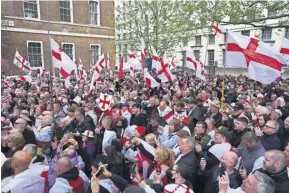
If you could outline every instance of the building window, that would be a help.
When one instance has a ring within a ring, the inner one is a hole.
[[[89,24],[94,25],[99,25],[99,1],[97,0],[89,0]]]
[[[99,58],[100,52],[100,46],[98,45],[90,45],[90,54],[91,58],[90,63],[91,65],[95,65]]]
[[[277,16],[277,12],[275,11],[268,11],[268,17],[273,17]]]
[[[222,50],[223,56],[223,66],[226,66],[226,53],[225,49]]]
[[[42,41],[27,41],[28,58],[29,64],[30,62],[31,67],[38,68],[42,68],[44,67],[43,62],[43,52]]]
[[[24,17],[27,18],[40,19],[40,15],[39,11],[40,13],[39,6],[39,0],[24,0]]]
[[[62,49],[66,55],[68,55],[70,57],[73,62],[74,60],[75,53],[74,44],[72,43],[62,43]]]
[[[198,50],[194,50],[194,55],[196,59],[196,60],[200,61],[200,51]]]
[[[226,32],[222,35],[224,35],[224,43],[228,42],[227,41],[227,33]]]
[[[71,23],[73,22],[72,18],[73,16],[72,1],[70,0],[61,0],[60,3],[60,21],[65,22],[71,22]]]
[[[195,45],[201,45],[201,37],[203,36],[195,36]]]
[[[289,28],[286,28],[285,31],[285,36],[288,40],[289,38]]]
[[[241,33],[242,35],[250,37],[250,30],[245,30],[241,31]]]
[[[270,28],[264,28],[266,29],[262,29],[262,40],[265,41],[271,40],[272,34],[272,29]]]
[[[213,66],[214,64],[214,50],[208,50],[208,64],[209,66]]]
[[[209,45],[214,45],[215,43],[215,36],[211,34],[209,36]]]

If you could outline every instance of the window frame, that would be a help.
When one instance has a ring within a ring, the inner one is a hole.
[[[209,34],[208,39],[208,45],[215,45],[215,35],[211,34]],[[212,39],[211,39],[213,36],[213,44],[211,41]]]
[[[284,37],[288,39],[289,39],[289,27],[287,27],[286,29],[285,27],[285,32]]]
[[[91,44],[89,45],[90,59],[90,66],[94,66],[96,64],[91,64],[91,46],[98,46],[99,47],[98,54],[98,60],[101,55],[101,44]],[[95,63],[97,62],[96,60]]]
[[[100,1],[98,0],[88,0],[88,25],[92,26],[96,26],[99,27],[100,25]],[[93,1],[98,3],[97,10],[97,24],[90,24],[90,16],[89,5],[90,1]]]
[[[41,19],[40,10],[40,1],[38,0],[36,0],[37,4],[37,11],[38,17],[36,18],[26,17],[25,14],[25,4],[24,6],[25,2],[28,2],[28,0],[23,0],[23,16],[25,19],[36,20],[40,20]]]
[[[29,48],[28,50],[29,46],[28,48],[29,43],[40,43],[41,45],[41,57],[42,63],[41,67],[35,67],[31,66],[31,68],[32,70],[43,69],[45,68],[44,59],[43,45],[43,41],[42,41],[26,40],[27,57],[27,60],[30,64],[31,65],[30,61],[29,60],[29,51],[28,53]]]
[[[264,41],[271,41],[272,39],[272,28],[263,28],[261,32],[261,40]],[[266,39],[268,38],[264,39],[263,36],[264,33],[263,30],[271,30],[270,33],[271,31],[270,35],[270,39]]]
[[[61,48],[66,55],[68,55],[64,52],[63,45],[66,44],[72,44],[73,46],[72,52],[73,54],[73,59],[72,59],[74,63],[76,57],[75,54],[75,43],[67,42],[61,42]]]
[[[241,35],[245,36],[250,37],[250,32],[252,31],[248,30],[242,30],[241,33]],[[244,35],[243,32],[249,32],[249,34],[248,35]]]
[[[208,49],[208,61],[207,65],[210,66],[214,66],[215,60],[215,50],[214,49],[210,49],[209,51]],[[212,64],[214,65],[210,65],[210,60],[211,62],[210,57],[210,51],[213,51],[214,54],[213,57],[214,55],[213,62]]]
[[[195,46],[201,46],[202,44],[202,35],[199,35],[195,36]],[[197,38],[200,38],[200,44],[197,44]]]
[[[59,19],[61,23],[73,23],[74,20],[73,15],[73,0],[59,0],[59,12],[60,10],[59,14],[60,13],[59,17],[60,17]],[[70,22],[66,21],[61,21],[61,10],[60,3],[62,1],[70,1],[70,15],[71,21]]]

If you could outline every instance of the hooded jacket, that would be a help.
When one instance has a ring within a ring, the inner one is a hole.
[[[55,183],[51,189],[50,189],[49,193],[64,193],[71,192],[73,191],[75,193],[86,193],[89,185],[89,180],[85,174],[81,171],[80,171],[75,167],[71,168],[71,169],[64,173],[59,175],[56,179]]]

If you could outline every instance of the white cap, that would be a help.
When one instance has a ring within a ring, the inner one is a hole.
[[[190,189],[187,185],[183,184],[169,184],[164,187],[164,192],[167,193],[194,193],[193,190]]]

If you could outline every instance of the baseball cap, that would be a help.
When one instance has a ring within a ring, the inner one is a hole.
[[[240,110],[244,110],[244,105],[241,103],[236,103],[233,108],[235,111]]]
[[[274,112],[278,113],[280,117],[282,116],[282,112],[278,109],[277,108],[273,110]]]
[[[225,126],[220,126],[219,128],[215,130],[215,133],[220,134],[227,138],[228,140],[229,134],[228,128],[224,127]]]

